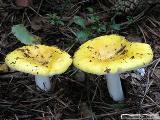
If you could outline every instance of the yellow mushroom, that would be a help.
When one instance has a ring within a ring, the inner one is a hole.
[[[74,55],[73,62],[74,66],[85,72],[100,75],[106,75],[108,88],[111,96],[115,101],[123,100],[124,99],[119,74],[117,73],[120,73],[138,68],[146,65],[152,61],[153,57],[153,53],[151,48],[150,45],[144,43],[132,42],[127,41],[124,37],[118,35],[112,34],[114,35],[107,35],[99,37],[93,39],[88,41],[80,46],[78,50],[76,51]]]
[[[24,46],[15,50],[7,55],[5,59],[6,64],[11,68],[22,72],[29,73],[35,75],[35,79],[37,86],[41,89],[46,91],[50,90],[51,86],[50,82],[49,77],[50,76],[57,74],[60,74],[66,71],[71,64],[72,62],[71,56],[67,53],[61,50],[56,47],[47,46],[43,45],[32,45],[28,46]]]

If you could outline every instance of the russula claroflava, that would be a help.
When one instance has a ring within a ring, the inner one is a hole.
[[[132,42],[127,41],[124,37],[118,35],[112,34],[114,35],[107,35],[99,37],[93,39],[88,41],[80,46],[80,47],[75,53],[73,58],[73,62],[74,66],[85,72],[100,75],[104,75],[106,76],[108,89],[110,95],[113,99],[115,101],[120,101],[124,99],[124,97],[120,79],[119,73],[139,68],[146,65],[152,61],[153,57],[153,53],[151,48],[150,45],[144,43]]]
[[[37,86],[42,90],[46,91],[50,90],[51,86],[51,84],[49,78],[49,77],[56,74],[60,74],[66,71],[71,64],[72,62],[71,56],[67,53],[61,50],[56,47],[52,46],[38,45],[32,45],[28,46],[24,46],[15,50],[7,55],[5,59],[5,63],[11,68],[25,73],[29,73],[35,75],[35,81]]]

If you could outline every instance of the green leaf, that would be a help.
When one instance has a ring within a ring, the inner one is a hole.
[[[128,19],[129,24],[133,23],[134,21],[133,17],[129,16],[127,16],[127,21]]]
[[[102,24],[100,24],[98,29],[97,30],[98,33],[105,32],[107,31],[106,26]]]
[[[94,9],[90,7],[85,8],[87,9],[89,13],[93,13],[94,11]]]
[[[86,20],[82,18],[79,16],[75,16],[74,19],[74,23],[78,25],[83,28],[87,27],[85,26],[86,24]]]
[[[111,23],[110,28],[114,30],[121,30],[121,26],[122,28],[121,24],[117,24],[115,20],[115,19],[117,15],[121,15],[122,14],[118,12],[116,13],[115,14],[111,19]]]
[[[111,27],[111,28],[115,30],[121,30],[121,25],[119,24],[113,24],[109,26]]]
[[[58,25],[62,25],[63,27],[64,23],[65,22],[58,20],[57,20],[56,23]]]
[[[17,39],[22,43],[30,45],[33,44],[39,44],[41,41],[40,37],[34,35],[28,32],[24,25],[22,24],[17,24],[19,25],[15,25],[13,26],[11,31],[14,35],[14,37],[15,35]]]
[[[49,18],[49,22],[53,25],[57,25],[55,26],[62,25],[63,27],[64,23],[59,16],[58,17],[56,13],[52,14],[47,14],[48,18]]]
[[[122,109],[127,107],[127,105],[123,103],[116,103],[118,104],[113,104],[112,107],[115,108]]]
[[[76,36],[78,40],[83,41],[87,40],[89,36],[89,33],[86,31],[78,31],[80,32],[76,32]]]
[[[91,16],[90,17],[90,18],[92,21],[99,22],[100,18],[101,17],[93,15]]]
[[[89,27],[93,30],[97,30],[99,26],[97,25],[99,24],[93,24]]]

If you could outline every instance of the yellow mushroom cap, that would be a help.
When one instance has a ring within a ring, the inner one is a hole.
[[[24,46],[15,50],[7,55],[5,59],[6,64],[13,69],[27,73],[29,73],[35,75],[40,75],[49,76],[57,74],[60,74],[66,71],[69,66],[71,65],[72,61],[71,56],[67,53],[61,50],[56,47],[52,46],[38,45],[32,45],[28,46]]]
[[[86,42],[87,43],[82,44],[75,54],[74,53],[73,62],[74,66],[78,68],[83,71],[90,73],[99,75],[103,75],[107,73],[116,73],[123,72],[135,69],[143,66],[147,64],[152,61],[153,57],[153,53],[151,48],[150,45],[144,43],[132,42],[127,41],[124,37],[118,35],[112,34],[114,35],[107,35],[95,38]]]

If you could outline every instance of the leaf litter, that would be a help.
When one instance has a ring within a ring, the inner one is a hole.
[[[160,26],[159,21],[160,16],[154,15],[154,11],[159,13],[158,7],[154,7],[150,13],[140,13],[139,16],[133,17],[133,23],[129,22],[117,23],[125,26],[121,30],[109,29],[105,32],[99,33],[92,31],[92,36],[87,36],[87,38],[92,38],[96,36],[105,34],[116,33],[126,36],[131,35],[137,35],[137,41],[135,36],[130,36],[131,40],[136,41],[146,42],[152,46],[154,53],[154,60],[149,66],[145,68],[145,75],[141,77],[133,71],[124,74],[122,81],[124,84],[124,90],[126,94],[126,98],[124,102],[117,103],[112,100],[107,92],[106,83],[103,76],[98,76],[86,74],[86,72],[82,81],[76,78],[77,76],[75,70],[71,68],[63,75],[54,76],[51,80],[54,84],[52,91],[46,93],[39,91],[37,91],[34,82],[34,76],[8,69],[5,67],[4,62],[5,55],[16,48],[25,45],[16,40],[16,38],[11,34],[10,34],[12,26],[16,24],[25,24],[28,30],[35,35],[42,37],[42,44],[56,45],[63,49],[68,49],[71,56],[81,43],[76,41],[76,32],[82,30],[82,29],[73,24],[74,20],[74,16],[79,16],[83,18],[82,13],[86,16],[89,14],[83,10],[88,6],[93,8],[96,14],[100,16],[107,16],[108,20],[99,18],[104,24],[105,26],[110,25],[109,21],[110,15],[102,9],[102,5],[92,1],[84,1],[78,2],[77,0],[69,1],[51,1],[49,0],[45,1],[41,0],[39,1],[35,0],[32,6],[25,8],[19,8],[13,1],[3,0],[0,8],[0,19],[2,17],[0,33],[1,42],[6,44],[0,44],[0,55],[2,56],[0,59],[1,65],[0,69],[2,69],[0,73],[0,119],[21,120],[32,120],[30,119],[39,120],[69,120],[73,119],[78,120],[96,119],[101,120],[105,120],[110,119],[119,120],[121,114],[129,113],[133,114],[134,113],[148,114],[150,113],[155,114],[159,112],[160,104],[159,95],[160,87],[160,73],[159,75],[160,67],[159,61],[160,61],[159,45],[160,47],[159,35],[158,35]],[[60,25],[46,24],[47,14],[54,14],[55,12],[58,17],[58,23],[64,23],[64,25]],[[86,27],[82,19],[78,24],[84,28]],[[45,19],[39,19],[43,16]]]

